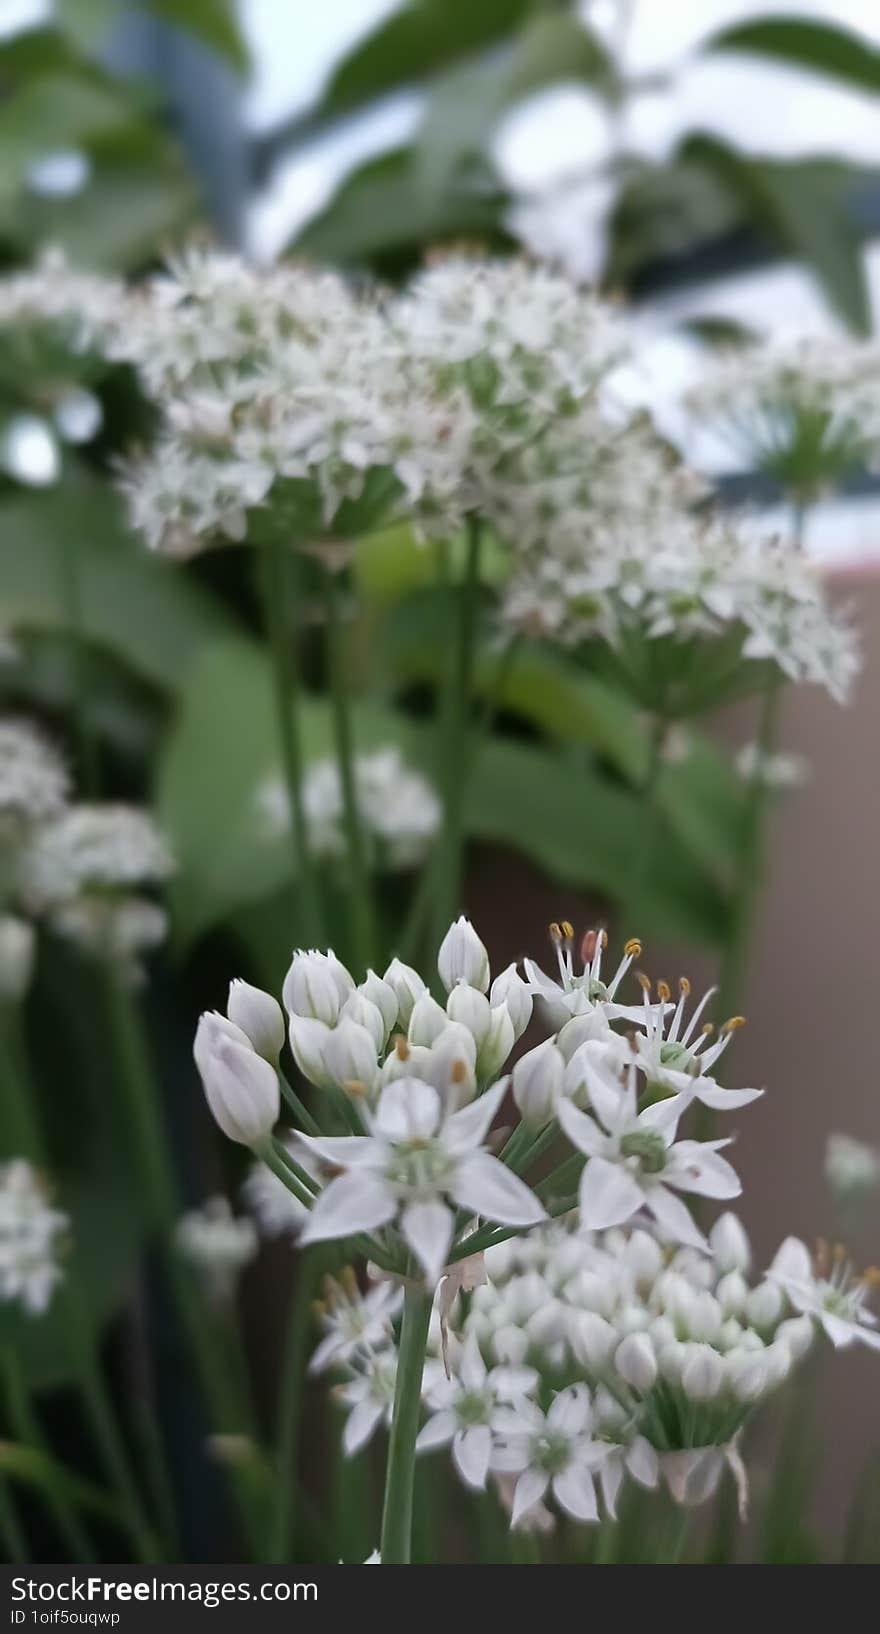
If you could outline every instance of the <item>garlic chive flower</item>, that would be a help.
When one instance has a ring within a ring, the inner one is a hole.
[[[253,1047],[247,1035],[231,1021],[215,1012],[203,1014],[199,1021],[194,1044],[194,1057],[211,1113],[224,1134],[233,1141],[254,1148],[259,1147],[270,1135],[280,1113],[280,1087],[276,1071]]]
[[[729,1089],[719,1086],[709,1071],[727,1050],[738,1027],[743,1024],[743,1017],[733,1016],[722,1025],[716,1039],[710,1023],[698,1029],[701,1018],[716,989],[710,988],[694,1008],[689,1020],[684,1019],[691,988],[686,978],[680,980],[678,1002],[673,1012],[668,1009],[671,993],[668,985],[661,981],[656,986],[659,1004],[650,1002],[651,984],[641,977],[644,995],[644,1032],[632,1032],[631,1039],[636,1065],[646,1078],[648,1092],[653,1096],[684,1094],[717,1111],[735,1110],[759,1098],[763,1092],[757,1089]]]
[[[226,1196],[216,1196],[182,1216],[176,1228],[176,1241],[181,1254],[201,1276],[210,1298],[218,1304],[225,1304],[232,1298],[240,1272],[257,1256],[258,1236],[253,1222],[247,1217],[235,1217]]]
[[[362,830],[376,867],[393,871],[410,869],[422,862],[430,850],[441,822],[441,807],[433,787],[421,773],[406,764],[398,748],[391,746],[355,757],[354,774],[356,799]],[[304,776],[302,797],[311,853],[319,858],[338,861],[346,856],[343,794],[338,763],[333,758],[312,762]],[[256,804],[260,829],[273,837],[290,829],[291,817],[288,794],[282,779],[270,778],[257,789]]]
[[[44,1182],[28,1160],[18,1158],[0,1165],[0,1304],[17,1303],[28,1316],[40,1316],[48,1309],[54,1292],[63,1275],[59,1257],[61,1245],[69,1228],[69,1216],[52,1206]]]
[[[836,1348],[843,1348],[858,1341],[873,1349],[880,1350],[880,1333],[877,1326],[877,1318],[866,1306],[865,1302],[872,1288],[880,1283],[880,1271],[871,1268],[861,1276],[856,1275],[843,1250],[839,1248],[830,1253],[823,1246],[814,1264],[805,1243],[789,1236],[779,1249],[770,1268],[769,1276],[784,1292],[796,1311],[818,1323]]]
[[[41,730],[27,720],[8,717],[0,720],[0,839],[17,837],[23,827],[54,817],[65,806],[69,793],[69,776],[63,760]]]

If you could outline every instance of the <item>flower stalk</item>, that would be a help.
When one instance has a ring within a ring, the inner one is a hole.
[[[421,1391],[432,1300],[421,1281],[413,1279],[406,1283],[394,1403],[387,1462],[380,1551],[383,1565],[409,1564],[411,1560],[412,1510],[416,1440],[419,1426]]]
[[[328,669],[336,746],[342,794],[347,855],[352,957],[358,968],[367,968],[372,964],[375,935],[372,889],[357,790],[349,689],[347,683],[346,648],[338,573],[328,566],[324,572]]]
[[[464,573],[456,598],[456,605],[452,670],[449,678],[443,727],[442,783],[444,806],[444,823],[438,845],[435,879],[433,942],[438,946],[449,923],[460,909],[463,837],[464,796],[469,727],[469,705],[471,697],[479,594],[482,526],[479,516],[470,515],[467,520],[467,547]]]

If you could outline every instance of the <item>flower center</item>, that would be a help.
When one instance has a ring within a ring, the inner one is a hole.
[[[386,1172],[387,1179],[402,1191],[419,1195],[434,1194],[445,1189],[453,1171],[454,1163],[447,1151],[437,1142],[429,1141],[397,1146],[390,1159]]]
[[[490,1398],[486,1392],[475,1389],[462,1393],[456,1404],[456,1409],[459,1420],[464,1426],[473,1426],[485,1424],[488,1418],[491,1406]]]
[[[636,1158],[642,1171],[649,1174],[660,1173],[666,1167],[667,1155],[666,1146],[659,1132],[645,1128],[634,1130],[623,1136],[619,1145],[622,1156]]]
[[[562,1473],[570,1461],[570,1446],[568,1440],[559,1434],[548,1431],[536,1437],[532,1447],[532,1462],[535,1467],[551,1476]]]

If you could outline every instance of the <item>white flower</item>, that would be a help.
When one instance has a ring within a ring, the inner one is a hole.
[[[347,1237],[397,1220],[408,1247],[419,1262],[431,1287],[437,1282],[448,1259],[455,1228],[455,1212],[444,1199],[485,1218],[524,1228],[544,1219],[544,1210],[524,1183],[481,1147],[507,1087],[503,1080],[470,1105],[445,1117],[439,1091],[421,1080],[403,1078],[382,1089],[368,1136],[303,1138],[307,1147],[323,1160],[344,1170],[318,1197],[302,1235],[302,1243]]]
[[[880,1151],[846,1134],[837,1133],[828,1137],[825,1159],[825,1174],[827,1182],[835,1195],[845,1201],[865,1194],[880,1187]]]
[[[355,984],[349,973],[331,950],[327,953],[300,950],[295,952],[283,985],[283,1001],[289,1015],[320,1021],[329,1026],[336,1025],[343,1006],[354,990]]]
[[[873,1271],[859,1279],[842,1256],[835,1256],[830,1265],[814,1269],[808,1250],[803,1242],[793,1236],[784,1241],[773,1260],[767,1276],[780,1285],[797,1311],[814,1319],[822,1328],[835,1347],[843,1348],[858,1340],[873,1349],[880,1350],[880,1333],[875,1315],[865,1308],[864,1301],[871,1287],[878,1279]]]
[[[93,892],[97,894],[165,881],[174,870],[170,850],[149,812],[135,807],[111,803],[74,805],[48,821],[35,833],[21,860],[21,887],[24,898],[36,912],[46,911]]]
[[[258,1248],[257,1230],[250,1219],[234,1216],[226,1196],[217,1196],[208,1200],[199,1208],[187,1212],[179,1221],[176,1230],[177,1243],[182,1254],[204,1277],[210,1296],[221,1303],[231,1298],[239,1274],[256,1256]]]
[[[727,1210],[714,1223],[709,1234],[709,1240],[715,1262],[721,1274],[747,1272],[751,1263],[751,1246],[746,1232],[736,1215]]]
[[[725,1052],[735,1031],[742,1023],[743,1017],[733,1017],[721,1027],[717,1040],[711,1043],[713,1028],[705,1027],[697,1034],[697,1024],[716,989],[710,988],[696,1006],[687,1025],[683,1027],[685,1009],[691,984],[682,977],[678,1004],[670,1017],[667,1007],[670,997],[669,987],[663,982],[656,984],[660,1005],[649,1002],[650,984],[642,977],[644,996],[643,1033],[633,1033],[631,1040],[637,1066],[645,1074],[649,1090],[655,1094],[682,1094],[718,1111],[735,1110],[752,1102],[764,1093],[758,1089],[729,1089],[719,1086],[708,1071]]]
[[[639,1393],[648,1392],[653,1386],[657,1377],[657,1364],[652,1342],[646,1333],[635,1332],[624,1337],[618,1346],[614,1358],[614,1365],[618,1374],[631,1388]]]
[[[382,1281],[362,1294],[351,1272],[337,1280],[327,1277],[319,1312],[323,1335],[311,1358],[309,1372],[318,1373],[331,1367],[350,1363],[354,1357],[384,1348],[391,1342],[392,1324],[400,1310],[403,1298],[402,1289],[388,1281]]]
[[[51,1207],[44,1185],[30,1163],[21,1158],[0,1165],[0,1304],[15,1301],[30,1315],[42,1315],[48,1307],[54,1290],[62,1275],[58,1261],[59,1239],[65,1235],[70,1223],[67,1215]]]
[[[548,1123],[554,1115],[562,1092],[565,1069],[565,1060],[560,1050],[551,1038],[524,1054],[514,1065],[511,1077],[512,1095],[524,1120],[539,1126]]]
[[[211,1113],[223,1132],[229,1139],[248,1146],[257,1146],[268,1138],[280,1114],[280,1088],[277,1074],[271,1065],[255,1051],[246,1035],[232,1022],[215,1012],[202,1014],[197,1028],[194,1045],[194,1056]]]
[[[0,833],[5,822],[31,823],[55,816],[64,807],[69,791],[69,777],[63,761],[41,731],[29,721],[12,718],[0,719]]]
[[[276,1066],[284,1044],[286,1031],[284,1017],[280,1006],[273,996],[241,979],[230,982],[227,1006],[227,1017],[246,1034],[256,1052]]]
[[[587,1115],[563,1099],[558,1108],[559,1122],[568,1137],[587,1157],[580,1188],[581,1223],[592,1230],[623,1224],[646,1206],[663,1232],[673,1240],[706,1248],[705,1240],[683,1202],[669,1188],[725,1199],[739,1194],[741,1187],[735,1172],[718,1152],[727,1142],[676,1141],[677,1124],[688,1103],[687,1096],[671,1096],[638,1112],[634,1069],[630,1069],[622,1087],[588,1063],[584,1065],[593,1115]]]
[[[533,1002],[528,986],[518,974],[515,964],[510,964],[492,983],[490,994],[490,1002],[493,1009],[505,1004],[513,1027],[515,1043],[526,1030],[532,1016]]]
[[[624,1006],[616,1002],[615,995],[632,962],[641,952],[641,945],[636,939],[625,944],[624,955],[610,982],[601,982],[601,966],[607,939],[605,931],[589,931],[583,939],[582,948],[584,967],[580,974],[575,974],[573,964],[573,929],[567,922],[550,926],[551,937],[556,947],[560,978],[558,983],[549,977],[529,958],[523,961],[530,992],[543,1001],[552,1026],[561,1027],[571,1018],[595,1012],[604,1020],[624,1019],[640,1023],[645,1019],[643,1006]]]
[[[490,974],[488,953],[469,920],[462,916],[449,928],[440,946],[437,963],[439,975],[448,994],[459,983],[464,983],[485,994],[489,987]]]
[[[572,1386],[557,1394],[545,1415],[534,1401],[520,1400],[515,1407],[499,1409],[496,1421],[497,1443],[492,1455],[492,1469],[518,1475],[510,1522],[514,1529],[543,1498],[549,1489],[559,1506],[575,1519],[586,1522],[599,1520],[593,1473],[607,1457],[607,1447],[593,1437],[589,1391],[583,1386]]]
[[[803,787],[810,775],[809,762],[801,755],[779,752],[770,754],[764,753],[756,742],[752,742],[743,746],[737,754],[735,762],[737,770],[744,781],[749,782],[759,779],[767,788],[777,792],[789,791]]]
[[[393,870],[410,869],[423,861],[440,826],[441,808],[434,790],[421,773],[406,765],[398,748],[392,746],[354,757],[355,793],[362,829],[375,864]],[[346,853],[344,798],[338,761],[329,758],[311,763],[303,782],[303,804],[312,854],[324,858],[344,858]],[[274,835],[288,830],[291,822],[289,801],[283,781],[273,777],[260,786],[255,797],[263,828]]]
[[[395,957],[389,965],[382,979],[395,995],[398,1007],[398,1024],[404,1029],[408,1029],[414,1005],[426,990],[425,982],[414,969]]]
[[[533,1369],[498,1367],[487,1371],[477,1344],[473,1341],[464,1347],[452,1379],[441,1377],[422,1387],[432,1413],[417,1439],[417,1451],[424,1451],[452,1443],[452,1457],[459,1475],[466,1485],[479,1490],[485,1488],[493,1445],[493,1428],[498,1407],[528,1395],[537,1383],[538,1375]]]
[[[347,1457],[353,1457],[369,1440],[380,1424],[390,1425],[393,1411],[397,1368],[397,1353],[392,1348],[366,1353],[359,1359],[358,1368],[353,1377],[338,1387],[336,1395],[350,1410],[343,1432],[343,1449]]]
[[[263,1234],[270,1238],[297,1235],[308,1213],[308,1209],[264,1162],[256,1160],[242,1186],[242,1197],[247,1207],[254,1215]],[[301,1146],[295,1136],[281,1136],[282,1143],[298,1165],[316,1178],[312,1157]]]
[[[35,956],[35,931],[29,923],[11,914],[0,914],[0,1001],[18,1002],[25,996],[32,978]]]

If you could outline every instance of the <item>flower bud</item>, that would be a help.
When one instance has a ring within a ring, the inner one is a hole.
[[[758,1329],[764,1329],[775,1326],[781,1316],[784,1304],[784,1294],[775,1282],[765,1281],[756,1286],[749,1294],[746,1303],[746,1312],[749,1322]]]
[[[324,1051],[332,1030],[321,1021],[307,1017],[291,1015],[289,1026],[289,1039],[292,1053],[298,1069],[310,1082],[321,1088],[329,1088],[333,1083],[324,1065]]]
[[[676,1339],[675,1327],[668,1317],[662,1315],[653,1318],[647,1331],[654,1345],[655,1351],[658,1355],[666,1347],[673,1344]]]
[[[688,1355],[688,1347],[679,1341],[675,1341],[664,1346],[658,1353],[658,1369],[664,1380],[676,1386],[681,1387],[682,1371]]]
[[[775,1342],[786,1344],[794,1362],[799,1361],[811,1347],[814,1337],[814,1327],[811,1318],[803,1314],[802,1316],[785,1319],[776,1330]]]
[[[230,982],[227,1006],[227,1017],[246,1034],[256,1052],[271,1064],[277,1065],[285,1038],[285,1022],[281,1007],[273,996],[241,979]]]
[[[714,1340],[722,1324],[721,1307],[713,1294],[704,1289],[695,1294],[688,1324],[691,1337],[698,1340],[707,1341]]]
[[[476,1044],[470,1031],[460,1023],[449,1021],[443,1028],[427,1051],[427,1063],[423,1070],[423,1077],[436,1088],[443,1098],[445,1107],[450,1111],[468,1104],[474,1097],[476,1090]]]
[[[715,1262],[721,1274],[734,1270],[747,1272],[751,1261],[751,1248],[748,1237],[741,1223],[734,1213],[727,1211],[716,1220],[709,1233],[709,1240]]]
[[[331,1029],[323,1050],[323,1061],[326,1072],[333,1081],[344,1088],[361,1088],[368,1093],[375,1087],[378,1075],[377,1055],[375,1042],[367,1028],[348,1018],[342,1018],[335,1029]]]
[[[356,989],[345,1003],[340,1013],[340,1024],[344,1021],[351,1021],[364,1028],[372,1037],[377,1054],[384,1047],[386,1030],[382,1014],[378,1007]]]
[[[380,1046],[384,1044],[392,1030],[398,1023],[399,1007],[398,998],[391,984],[370,969],[366,978],[358,987],[356,991],[378,1008],[384,1024],[384,1034]]]
[[[543,1126],[553,1118],[562,1089],[564,1069],[563,1057],[551,1038],[524,1054],[514,1065],[512,1071],[512,1091],[514,1100],[523,1119],[537,1126]]]
[[[451,1020],[465,1027],[471,1032],[478,1048],[484,1043],[492,1024],[492,1012],[489,1001],[485,995],[476,988],[463,983],[458,983],[449,994],[446,1007],[447,1014]]]
[[[450,928],[441,944],[438,955],[438,973],[448,993],[459,981],[487,993],[490,974],[487,950],[469,921],[462,915]]]
[[[349,973],[332,952],[300,951],[294,954],[283,985],[283,1000],[289,1014],[322,1021],[329,1026],[335,1026],[343,1005],[354,989],[354,983]]]
[[[791,1371],[793,1364],[793,1358],[790,1348],[783,1342],[775,1341],[768,1345],[763,1353],[767,1377],[767,1389],[773,1389],[784,1383]]]
[[[567,1021],[559,1032],[556,1041],[566,1063],[570,1061],[578,1048],[585,1042],[590,1042],[606,1044],[615,1040],[624,1047],[624,1052],[629,1053],[629,1048],[625,1040],[614,1034],[603,1012],[597,1007]]]
[[[403,1029],[408,1029],[414,1004],[426,990],[425,983],[419,974],[410,966],[395,958],[389,965],[382,980],[392,991],[397,1001],[397,1013],[396,1024]]]
[[[426,990],[416,1001],[412,1010],[408,1031],[408,1039],[411,1044],[416,1044],[430,1047],[446,1026],[449,1019],[445,1011]]]
[[[35,955],[35,931],[30,923],[12,915],[0,915],[0,1001],[18,1002],[25,997],[32,978]]]
[[[639,1285],[643,1288],[651,1285],[659,1274],[663,1264],[663,1252],[657,1240],[646,1231],[636,1228],[632,1232],[624,1248],[624,1256],[627,1267],[632,1273]]]
[[[645,1333],[636,1332],[628,1335],[619,1344],[615,1353],[614,1364],[617,1372],[632,1389],[640,1393],[645,1393],[653,1387],[657,1377],[657,1362],[651,1340]]]
[[[382,1087],[399,1079],[416,1077],[427,1081],[427,1075],[430,1069],[431,1053],[427,1046],[411,1044],[402,1034],[397,1034],[393,1042],[393,1047],[381,1068],[380,1081]]]
[[[767,1366],[764,1353],[744,1349],[736,1348],[724,1356],[723,1367],[728,1385],[736,1399],[744,1402],[756,1400],[764,1391],[767,1380]]]
[[[519,1365],[525,1362],[529,1347],[529,1340],[524,1328],[513,1324],[506,1324],[496,1330],[492,1343],[495,1359],[499,1364]]]
[[[200,1018],[194,1043],[194,1056],[211,1113],[221,1129],[231,1140],[253,1147],[267,1139],[280,1114],[280,1089],[276,1071],[253,1048],[246,1036],[234,1023],[215,1013],[206,1013]]]
[[[599,1313],[588,1311],[571,1311],[569,1317],[569,1343],[576,1358],[585,1368],[600,1370],[605,1368],[618,1341],[617,1329]]]
[[[725,1317],[738,1316],[744,1311],[749,1292],[748,1283],[740,1271],[734,1270],[721,1277],[716,1288],[716,1296]]]
[[[505,1003],[491,1010],[491,1022],[489,1032],[478,1052],[477,1066],[480,1077],[485,1081],[491,1081],[496,1078],[507,1060],[514,1043],[514,1032],[513,1025]]]
[[[682,1388],[691,1400],[700,1401],[710,1400],[717,1396],[724,1381],[724,1368],[722,1360],[718,1353],[708,1345],[695,1343],[686,1346],[686,1354],[681,1373]]]
[[[517,972],[515,964],[510,964],[492,983],[490,994],[491,1005],[495,1007],[502,1003],[506,1004],[514,1029],[514,1040],[518,1041],[528,1025],[532,1015],[533,1003],[531,994],[527,985]]]

